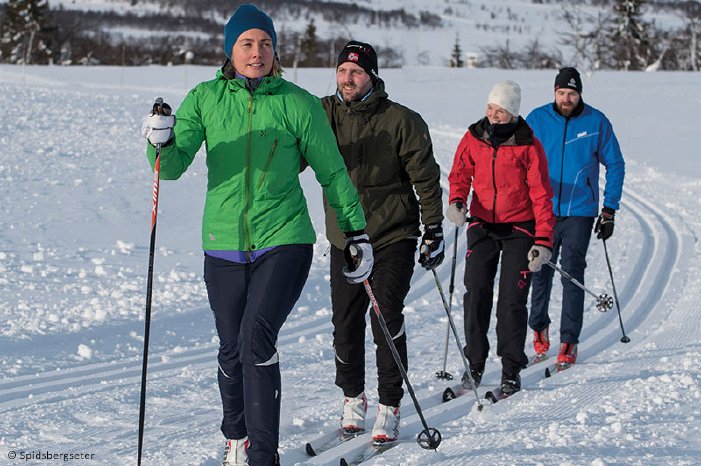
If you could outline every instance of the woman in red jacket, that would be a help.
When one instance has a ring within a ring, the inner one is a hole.
[[[524,351],[527,328],[527,300],[532,272],[538,271],[550,258],[555,219],[552,206],[552,193],[544,149],[522,117],[518,116],[521,97],[520,87],[513,80],[495,84],[489,95],[485,117],[471,125],[458,146],[450,175],[450,203],[447,216],[458,228],[467,222],[466,202],[471,189],[470,220],[467,231],[468,246],[464,281],[467,291],[464,297],[466,355],[470,363],[472,377],[476,384],[480,383],[489,351],[488,332],[493,301],[494,280],[501,257],[501,265],[497,311],[497,355],[502,358],[501,390],[506,396],[520,390],[520,371],[529,363]]]

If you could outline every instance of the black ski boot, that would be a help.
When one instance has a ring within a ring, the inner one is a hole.
[[[477,369],[473,367],[470,367],[470,374],[475,385],[475,388],[478,388],[480,385],[484,369]],[[462,383],[463,387],[467,389],[471,389],[466,370],[462,377]]]
[[[509,396],[521,390],[521,379],[519,374],[513,375],[502,373],[500,389],[504,395]]]

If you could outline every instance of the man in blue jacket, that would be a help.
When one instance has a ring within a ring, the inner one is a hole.
[[[583,102],[581,77],[575,68],[567,67],[561,69],[555,80],[555,101],[535,109],[527,116],[527,122],[545,148],[553,193],[553,205],[556,218],[552,256],[552,261],[556,263],[559,254],[562,269],[583,284],[586,264],[586,256],[593,224],[598,239],[607,240],[613,233],[614,219],[622,194],[625,166],[618,142],[610,122],[602,112]],[[584,292],[570,281],[562,278],[563,292],[558,362],[564,365],[575,364],[583,319]],[[545,355],[550,347],[548,326],[551,322],[548,312],[554,269],[545,267],[533,276],[529,326],[534,330],[534,348],[537,355]],[[599,175],[600,165],[606,166],[603,206],[599,214]]]

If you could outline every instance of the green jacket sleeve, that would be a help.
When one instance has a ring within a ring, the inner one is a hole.
[[[162,179],[174,180],[179,178],[187,169],[193,161],[196,154],[204,140],[204,129],[199,108],[198,95],[198,89],[194,88],[188,94],[176,113],[176,123],[174,129],[174,138],[171,143],[161,148],[160,175]],[[147,156],[153,170],[157,152],[150,142],[147,146]]]
[[[340,230],[344,232],[356,231],[364,229],[366,224],[364,215],[357,192],[349,177],[342,157],[338,150],[336,140],[320,102],[317,98],[310,95],[304,105],[309,109],[301,120],[300,149],[309,166],[314,170],[316,178],[320,184],[329,203],[336,213]]]

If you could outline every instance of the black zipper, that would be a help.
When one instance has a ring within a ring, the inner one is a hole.
[[[492,223],[496,223],[496,214],[497,196],[496,173],[495,174],[497,154],[498,148],[494,148],[492,163],[492,176],[494,192],[493,199],[493,219]]]

